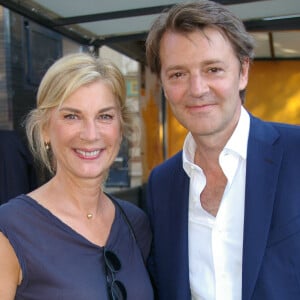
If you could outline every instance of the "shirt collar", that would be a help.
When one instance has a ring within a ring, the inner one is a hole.
[[[247,156],[247,148],[248,140],[250,125],[250,119],[249,115],[246,110],[242,107],[239,121],[232,135],[225,146],[224,149],[226,149],[234,152],[241,156],[245,160]]]
[[[235,152],[239,155],[245,160],[247,156],[247,149],[248,139],[250,127],[250,118],[248,113],[242,105],[241,112],[239,121],[232,135],[225,146],[224,149]],[[196,149],[196,144],[191,133],[189,132],[186,137],[184,142],[183,149],[183,168],[189,177],[191,173],[191,169],[194,165],[194,157]]]
[[[191,133],[189,132],[186,137],[184,142],[183,149],[183,168],[188,176],[191,177],[191,172],[194,165],[194,157],[196,149],[196,144],[193,138]]]

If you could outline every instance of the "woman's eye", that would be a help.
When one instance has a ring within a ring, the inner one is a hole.
[[[102,114],[98,117],[102,120],[108,121],[113,119],[113,116],[109,114]]]
[[[65,119],[72,120],[78,119],[78,116],[74,114],[68,114],[64,116]]]

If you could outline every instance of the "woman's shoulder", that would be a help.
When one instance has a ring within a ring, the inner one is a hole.
[[[20,194],[22,195],[20,195],[9,200],[5,203],[0,205],[0,214],[3,216],[8,213],[16,213],[20,212],[20,208],[21,210],[23,206],[25,206],[26,195]]]
[[[144,260],[148,257],[150,249],[151,239],[152,241],[152,235],[150,225],[148,218],[146,214],[141,208],[134,204],[129,201],[120,199],[112,196],[109,197],[119,206],[122,211],[122,214],[124,214],[126,219],[128,219],[129,224],[133,231],[140,249],[142,253]]]
[[[140,207],[133,203],[127,200],[122,199],[114,196],[110,196],[112,200],[117,202],[122,208],[126,210],[126,212],[133,214],[139,215],[143,215],[145,214],[143,210]]]
[[[0,206],[0,229],[3,229],[4,226],[12,226],[14,227],[19,225],[17,224],[23,224],[29,220],[27,219],[32,219],[34,208],[37,205],[33,199],[24,194],[20,194],[20,195],[11,199],[7,202],[1,205]]]
[[[146,214],[141,208],[127,200],[124,200],[116,197],[110,196],[112,200],[118,204],[126,215],[134,227],[140,228],[141,227],[148,227],[149,222]]]

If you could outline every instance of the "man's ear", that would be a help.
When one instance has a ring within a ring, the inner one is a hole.
[[[248,79],[250,66],[250,60],[249,58],[245,58],[241,64],[240,73],[240,77],[239,90],[244,90],[246,87],[248,83]]]

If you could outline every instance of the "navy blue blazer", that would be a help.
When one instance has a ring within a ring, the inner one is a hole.
[[[242,284],[242,300],[267,300],[300,299],[300,127],[284,124],[266,123],[250,115],[250,128],[247,157],[244,227]],[[158,300],[191,300],[189,281],[188,256],[188,205],[189,179],[182,167],[182,152],[179,153],[155,168],[151,172],[147,186],[146,208],[149,216],[154,236],[152,254],[148,264],[158,291]]]

